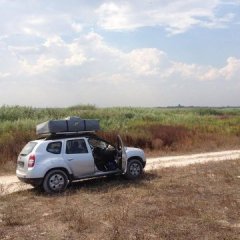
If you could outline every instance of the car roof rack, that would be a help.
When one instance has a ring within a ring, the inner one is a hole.
[[[59,139],[64,138],[68,138],[77,137],[88,136],[97,137],[96,133],[94,132],[96,131],[82,131],[78,132],[62,132],[47,134],[44,136],[40,136],[41,139],[41,137],[46,139],[47,140]]]

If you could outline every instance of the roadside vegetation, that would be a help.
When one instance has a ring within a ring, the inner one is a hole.
[[[240,176],[240,160],[193,165],[181,168],[167,168],[146,172],[138,181],[128,181],[118,177],[84,181],[72,184],[63,195],[50,196],[33,189],[0,196],[0,239],[12,239],[16,240],[29,239],[117,239],[143,240],[148,239],[165,240],[176,239],[181,240],[207,239],[211,240],[218,239],[225,239],[238,240],[240,235],[240,194],[239,190]]]
[[[240,108],[125,108],[98,108],[93,105],[78,105],[67,108],[38,108],[14,106],[4,106],[0,107],[0,160],[1,172],[14,171],[17,154],[30,139],[36,139],[35,130],[36,124],[52,119],[60,119],[69,116],[79,116],[82,118],[94,118],[99,119],[103,132],[98,133],[104,137],[115,143],[115,134],[119,133],[122,137],[126,145],[134,146],[142,148],[146,151],[148,155],[160,155],[219,150],[239,148],[240,138]]]

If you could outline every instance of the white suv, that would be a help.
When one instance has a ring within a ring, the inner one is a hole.
[[[42,139],[31,141],[25,146],[19,155],[17,161],[17,168],[16,173],[18,178],[22,181],[33,185],[34,186],[42,186],[45,191],[49,193],[61,192],[65,190],[68,184],[72,181],[81,179],[101,176],[113,174],[122,174],[131,179],[137,178],[142,172],[146,164],[146,159],[143,150],[136,148],[124,147],[121,139],[118,135],[116,146],[115,146],[93,134],[87,133],[81,134],[56,134]]]

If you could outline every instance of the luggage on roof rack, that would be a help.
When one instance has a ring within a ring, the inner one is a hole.
[[[68,117],[68,118],[60,120],[50,120],[37,125],[36,128],[36,133],[39,135],[48,134],[67,133],[88,132],[100,130],[99,120],[93,119],[82,119],[79,117]]]

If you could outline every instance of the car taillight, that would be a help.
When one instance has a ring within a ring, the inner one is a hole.
[[[28,161],[28,167],[34,167],[36,158],[35,159],[35,155],[30,155]]]

